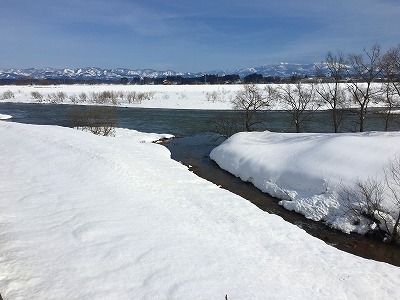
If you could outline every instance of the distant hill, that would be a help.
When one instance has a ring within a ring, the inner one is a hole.
[[[164,71],[159,71],[151,69],[139,69],[133,70],[124,68],[108,69],[104,69],[95,67],[91,67],[72,69],[67,68],[63,69],[47,68],[42,69],[38,68],[20,69],[0,69],[0,79],[19,79],[23,78],[44,79],[64,79],[87,80],[118,80],[123,77],[130,79],[141,77],[154,78],[164,78],[169,76],[198,77],[208,74],[221,76],[233,74],[237,74],[242,78],[248,75],[256,73],[265,76],[263,77],[272,76],[288,77],[293,75],[308,76],[312,76],[316,74],[316,65],[323,73],[327,73],[326,66],[322,63],[300,64],[283,63],[277,64],[265,65],[258,67],[238,69],[216,70],[207,72],[191,73],[183,73],[170,70]]]

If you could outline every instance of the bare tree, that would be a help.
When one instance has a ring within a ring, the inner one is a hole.
[[[254,126],[260,122],[257,118],[257,113],[267,108],[268,107],[272,96],[274,92],[273,88],[270,86],[265,89],[260,89],[257,85],[253,84],[245,84],[242,90],[238,91],[235,97],[231,102],[234,109],[239,110],[243,112],[244,122],[244,126],[246,131],[250,131],[254,130]]]
[[[350,214],[353,219],[354,224],[358,225],[362,223],[362,219],[365,218],[374,223],[378,225],[380,221],[375,217],[375,211],[383,211],[382,206],[384,191],[384,186],[383,182],[379,181],[375,178],[369,178],[363,181],[358,180],[353,187],[343,187],[338,196],[342,199],[345,210],[347,214],[351,213]]]
[[[385,81],[381,87],[381,100],[386,104],[387,108],[384,115],[385,117],[385,131],[387,131],[389,126],[389,122],[392,116],[392,109],[400,104],[400,87],[398,82],[400,73],[400,46],[396,47],[398,48],[393,48],[384,54],[381,60],[381,71],[385,77]]]
[[[212,120],[213,124],[213,132],[215,132],[219,134],[224,138],[228,138],[234,134],[239,133],[237,132],[243,131],[243,125],[241,121],[241,117],[240,119],[237,114],[232,114],[226,115],[225,113],[223,114],[219,114]]]
[[[391,213],[392,218],[384,218],[385,225],[386,229],[390,234],[390,241],[396,242],[400,243],[400,157],[398,156],[391,160],[388,166],[385,170],[385,182],[388,188],[389,192],[388,198],[394,208]]]
[[[382,59],[383,70],[386,76],[387,81],[391,83],[395,92],[399,97],[400,95],[400,81],[399,83],[400,77],[400,45],[399,45],[395,48],[393,48],[389,50],[389,51],[385,53]]]
[[[387,242],[400,243],[400,157],[394,157],[384,169],[384,177],[381,181],[376,178],[370,178],[364,181],[358,180],[354,187],[343,188],[338,194],[341,199],[345,209],[345,213],[352,218],[355,224],[359,224],[363,223],[369,228],[373,230],[384,230]]]
[[[31,97],[39,102],[42,102],[43,100],[43,96],[44,98],[43,94],[40,94],[42,93],[36,91],[32,91],[31,93]]]
[[[364,123],[367,110],[369,104],[372,99],[377,96],[378,92],[372,89],[372,82],[377,78],[381,71],[380,64],[381,56],[381,47],[375,43],[369,50],[364,49],[364,55],[360,54],[349,54],[349,63],[353,69],[348,72],[354,72],[354,74],[349,74],[352,78],[348,87],[353,97],[353,100],[359,105],[359,131],[364,132]]]
[[[319,96],[331,109],[332,123],[335,133],[337,133],[343,116],[342,110],[345,106],[346,95],[344,90],[341,87],[340,82],[347,69],[346,61],[342,52],[338,52],[336,55],[329,51],[326,57],[325,61],[325,65],[328,69],[330,74],[330,82],[326,82],[318,84],[316,88],[316,91]]]
[[[311,120],[313,111],[317,110],[321,105],[315,102],[315,95],[314,84],[302,84],[300,80],[297,84],[287,84],[283,85],[278,88],[279,97],[288,107],[287,111],[291,116],[297,133],[300,133],[303,125]]]
[[[73,108],[69,110],[68,114],[69,120],[72,126],[85,131],[89,131],[97,135],[106,136],[115,136],[115,129],[117,122],[117,112],[115,107],[93,106],[87,106],[89,107],[78,108]]]

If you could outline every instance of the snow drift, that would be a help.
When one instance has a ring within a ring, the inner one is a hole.
[[[355,133],[325,134],[305,133],[301,134],[285,133],[275,133],[267,132],[238,133],[227,140],[211,152],[210,157],[217,162],[220,167],[239,177],[243,180],[251,182],[259,189],[278,198],[282,199],[281,204],[286,208],[303,214],[308,218],[318,221],[323,220],[334,227],[345,232],[365,232],[365,228],[361,228],[364,224],[353,224],[350,219],[344,217],[343,204],[338,196],[338,192],[345,187],[353,186],[358,180],[365,180],[372,176],[383,177],[383,169],[392,158],[400,154],[400,132],[377,132]]]
[[[4,299],[223,299],[226,294],[229,299],[264,299],[268,298],[339,299],[348,298],[395,299],[400,281],[400,268],[383,263],[366,260],[338,250],[309,235],[296,226],[287,223],[279,217],[263,212],[247,201],[194,175],[182,165],[170,159],[170,153],[166,148],[149,142],[165,135],[151,135],[125,130],[117,130],[115,138],[98,136],[68,128],[0,122],[0,258],[1,262],[0,291]]]

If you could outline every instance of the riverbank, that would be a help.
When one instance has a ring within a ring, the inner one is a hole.
[[[303,229],[311,235],[338,249],[366,258],[389,263],[396,266],[400,266],[400,247],[382,242],[382,236],[374,236],[355,234],[357,233],[347,234],[329,227],[321,221],[314,221],[306,218],[301,214],[286,209],[279,204],[280,200],[262,192],[251,183],[243,181],[241,179],[222,169],[209,157],[210,152],[214,149],[216,145],[214,136],[207,136],[188,137],[169,140],[163,143],[171,152],[171,157],[187,166],[192,172],[201,177],[248,200],[259,208],[267,212],[280,216],[286,221],[291,223]]]
[[[211,152],[210,157],[217,162],[219,166],[244,180],[252,183],[261,190],[281,199],[280,204],[289,210],[293,210],[312,220],[323,221],[330,226],[346,233],[354,232],[362,234],[375,231],[386,231],[386,240],[393,238],[393,242],[399,242],[396,238],[400,233],[400,229],[397,225],[400,212],[400,183],[397,176],[400,171],[400,132],[376,132],[354,133],[303,133],[299,134],[266,132],[239,133],[231,137]]]
[[[175,109],[229,110],[234,109],[231,100],[235,98],[237,92],[243,89],[244,84],[220,85],[110,85],[106,84],[88,85],[77,84],[75,85],[49,85],[45,86],[27,85],[20,86],[16,85],[10,85],[0,86],[0,102],[37,103],[69,104],[84,105],[107,105],[127,107]],[[278,99],[274,99],[269,103],[268,110],[283,110],[293,108],[288,104]],[[345,108],[351,108],[357,107],[354,103],[345,83],[341,83],[340,87],[347,95],[345,99]],[[320,110],[330,109],[330,107],[315,98],[316,104]],[[282,84],[259,84],[260,92],[267,87],[275,87],[282,86]],[[368,107],[381,107],[386,105],[382,102],[374,101],[369,103]],[[372,83],[371,89],[377,92],[381,87],[382,83]],[[306,90],[310,88],[311,84],[303,83]]]
[[[1,294],[5,299],[22,298],[40,299],[49,298],[87,299],[100,298],[178,298],[215,299],[225,297],[243,299],[288,298],[292,297],[328,299],[337,298],[369,298],[392,299],[397,292],[400,281],[400,269],[391,265],[364,259],[338,250],[309,235],[303,230],[274,215],[262,211],[244,199],[192,174],[186,167],[172,160],[166,147],[148,142],[161,137],[130,131],[118,131],[115,138],[106,138],[64,127],[31,125],[0,121],[0,176],[1,202],[0,251],[2,259]]]

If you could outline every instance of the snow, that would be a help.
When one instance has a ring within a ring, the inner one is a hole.
[[[6,120],[12,118],[12,116],[11,115],[1,114],[0,115],[0,120]]]
[[[375,176],[379,179],[383,178],[383,169],[391,160],[400,154],[400,132],[377,132],[355,133],[325,134],[305,133],[299,134],[267,132],[239,133],[233,136],[211,152],[210,157],[218,163],[220,167],[239,177],[243,180],[251,182],[259,189],[283,200],[279,203],[287,209],[302,213],[308,218],[318,221],[322,220],[336,228],[348,233],[353,231],[358,232],[365,232],[362,224],[356,225],[343,215],[344,206],[339,197],[341,190],[346,187],[352,187],[359,180],[363,181]],[[388,207],[389,212],[394,208]]]
[[[49,96],[62,92],[66,94],[66,99],[56,103],[91,105],[96,103],[90,100],[91,93],[113,92],[117,94],[116,104],[120,106],[129,107],[155,108],[178,109],[201,109],[228,110],[232,109],[231,101],[235,96],[237,92],[243,88],[242,84],[222,85],[109,85],[105,84],[101,85],[71,85],[37,86],[20,86],[10,85],[0,86],[0,96],[5,92],[11,91],[15,98],[7,99],[0,98],[0,102],[10,102],[33,103],[40,102],[31,96],[32,92],[41,93],[43,97],[42,103],[50,103]],[[151,99],[146,99],[142,101],[132,101],[130,104],[127,98],[128,93],[151,93]],[[273,110],[289,109],[282,101],[275,101],[267,108]],[[348,103],[348,107],[357,107],[350,100],[352,99],[345,83],[342,83],[342,89],[347,92]],[[86,101],[79,101],[79,94],[85,93],[87,97]],[[369,107],[374,107],[385,106],[380,103],[370,102]],[[372,89],[376,90],[381,87],[381,83],[372,83]],[[260,89],[265,88],[266,84],[259,84]],[[320,109],[330,109],[326,106],[321,106]],[[121,92],[126,95],[122,98],[119,95]],[[73,102],[70,97],[74,97],[78,98]],[[277,83],[271,86],[278,87]],[[112,103],[106,103],[109,105],[116,105]],[[304,86],[310,86],[304,82]]]
[[[168,149],[149,141],[171,136],[162,134],[147,134],[118,128],[115,137],[103,137],[69,128],[0,122],[0,257],[1,263],[0,290],[4,299],[222,299],[227,295],[231,299],[295,298],[304,299],[396,299],[400,280],[400,269],[387,264],[368,260],[340,251],[309,235],[301,229],[259,209],[246,200],[196,176],[184,166],[172,160]],[[237,136],[248,143],[261,142],[264,136],[254,134]],[[304,143],[312,141],[312,136],[306,136]]]
[[[88,99],[84,102],[79,102],[75,104],[91,105],[96,103],[91,102],[89,98],[91,93],[100,93],[106,91],[112,91],[116,93],[122,92],[126,94],[135,92],[138,93],[152,93],[152,98],[148,100],[144,100],[139,103],[131,103],[126,99],[117,98],[118,105],[126,107],[160,108],[173,109],[212,109],[216,110],[223,109],[231,109],[230,99],[243,87],[240,85],[152,85],[68,85],[46,86],[0,86],[0,95],[7,91],[14,92],[14,98],[0,100],[0,102],[9,102],[34,103],[38,101],[31,96],[31,92],[38,92],[43,95],[43,103],[48,103],[47,99],[48,95],[55,94],[59,92],[65,93],[67,97],[62,103],[71,105],[72,101],[68,98],[74,95],[78,97],[81,93],[85,93]]]
[[[118,128],[115,137],[102,137],[69,128],[20,124],[0,121],[0,279],[0,293],[4,299],[222,299],[232,299],[298,298],[305,299],[397,299],[400,280],[400,268],[368,260],[337,250],[277,216],[261,211],[244,199],[196,176],[184,166],[172,160],[168,149],[151,142],[163,138],[171,138],[170,134],[146,133]],[[254,133],[238,133],[212,151],[211,156],[223,168],[264,191],[281,198],[285,208],[303,213],[308,218],[320,220],[346,232],[359,231],[363,229],[341,215],[341,204],[337,197],[338,189],[374,174],[379,176],[389,159],[400,153],[400,133],[294,134]],[[41,92],[45,104],[49,95],[62,92],[68,97],[61,103],[71,104],[74,95],[96,93],[105,91],[151,93],[151,99],[130,103],[125,99],[117,98],[117,105],[130,107],[200,109],[231,109],[230,101],[243,85],[160,86],[102,85],[64,85],[58,86],[0,86],[0,96],[11,90],[15,97],[0,102],[39,102],[31,97],[31,92]],[[272,109],[283,109],[282,103],[275,103]],[[12,116],[0,114],[0,119],[8,119]],[[91,105],[96,103],[89,101],[77,104]]]

